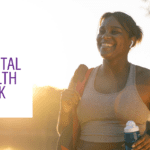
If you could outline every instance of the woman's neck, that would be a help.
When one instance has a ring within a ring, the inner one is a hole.
[[[119,60],[115,61],[109,61],[105,59],[103,59],[103,63],[101,68],[102,70],[101,71],[105,74],[114,73],[112,74],[117,75],[121,73],[126,72],[129,70],[130,66],[130,64],[126,58],[126,60],[122,60],[118,61]]]

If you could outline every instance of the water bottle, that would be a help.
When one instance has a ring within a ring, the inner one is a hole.
[[[139,127],[137,126],[136,125],[134,121],[129,121],[126,123],[126,127],[124,129],[124,134],[125,146],[125,150],[131,150],[132,148],[133,143],[137,141],[141,136],[140,137]]]

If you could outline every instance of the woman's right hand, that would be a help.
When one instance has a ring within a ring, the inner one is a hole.
[[[63,91],[61,95],[61,106],[64,111],[64,112],[69,113],[71,112],[72,108],[77,106],[79,101],[81,98],[78,92],[74,90],[67,89]]]

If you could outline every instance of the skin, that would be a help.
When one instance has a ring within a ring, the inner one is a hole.
[[[127,59],[128,54],[130,49],[131,39],[135,42],[136,38],[135,37],[129,38],[128,34],[116,19],[112,16],[107,18],[102,22],[97,39],[97,46],[103,59],[103,63],[100,68],[97,74],[95,81],[95,88],[98,92],[106,94],[111,93],[118,92],[122,90],[125,87],[129,73],[129,70],[130,64]],[[144,68],[137,65],[136,70],[136,84],[137,90],[141,98],[145,104],[148,108],[150,110],[149,106],[150,104],[150,70]],[[150,136],[146,134],[144,134],[141,139],[134,143],[135,145],[134,150],[142,149],[146,150],[150,149]],[[103,43],[108,43],[112,45],[111,47],[104,45],[101,44]]]
[[[64,91],[62,95],[62,107],[66,113],[70,113],[73,107],[76,106],[77,106],[78,103],[80,99],[80,97],[79,93],[78,93],[73,90],[68,89]]]
[[[74,90],[76,86],[76,82],[75,84],[72,79],[69,85],[68,89],[64,90],[61,95],[61,109],[60,114],[58,119],[57,130],[58,134],[61,134],[64,128],[68,125],[69,125],[70,122],[72,117],[72,110],[74,106],[74,108],[77,107],[78,103],[81,98],[78,92]]]

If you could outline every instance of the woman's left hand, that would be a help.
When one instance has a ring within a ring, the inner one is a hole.
[[[133,150],[150,150],[150,135],[149,135],[146,133],[142,135],[142,137],[133,144],[132,147]]]

